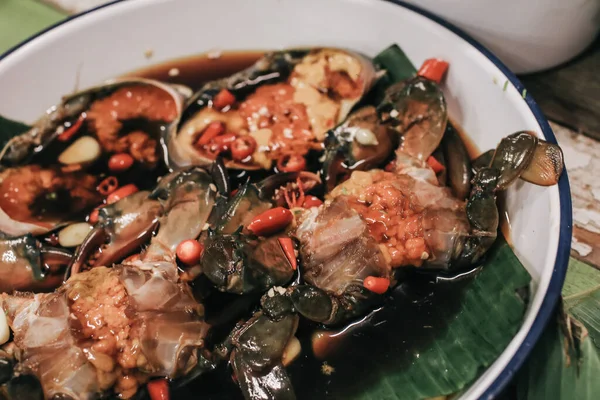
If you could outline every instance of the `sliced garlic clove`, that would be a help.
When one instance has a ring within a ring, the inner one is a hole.
[[[66,165],[77,164],[87,164],[92,162],[99,158],[101,154],[101,147],[97,140],[90,136],[82,136],[74,142],[61,153],[58,158],[59,162]]]
[[[362,128],[360,128],[356,130],[355,135],[355,140],[360,144],[364,146],[377,146],[379,143],[376,136],[371,130]]]
[[[4,310],[0,309],[0,345],[4,344],[9,340],[10,336],[10,331]]]
[[[64,247],[69,248],[78,246],[82,243],[89,233],[92,228],[90,224],[84,222],[72,224],[62,229],[58,234],[58,240],[60,245]]]
[[[299,340],[294,336],[289,340],[284,351],[282,359],[282,365],[286,366],[292,363],[299,355],[301,351],[301,345]]]

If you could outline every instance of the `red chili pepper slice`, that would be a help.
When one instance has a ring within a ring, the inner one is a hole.
[[[261,213],[257,216],[248,224],[247,229],[258,236],[268,236],[284,229],[292,222],[293,216],[289,209],[282,207],[277,207]]]
[[[285,155],[277,161],[277,169],[281,172],[294,172],[303,171],[306,167],[306,160],[303,156],[297,155],[293,155],[287,154],[289,155]]]
[[[99,183],[99,184],[96,188],[98,192],[104,196],[107,196],[112,193],[118,188],[119,184],[117,178],[113,176],[109,176]]]
[[[257,145],[256,140],[252,136],[246,135],[238,138],[231,144],[231,154],[233,159],[237,161],[242,161],[253,154],[256,149]]]
[[[433,81],[439,84],[441,81],[449,66],[448,62],[440,59],[433,58],[425,60],[418,72],[417,75],[428,79]]]
[[[286,257],[290,262],[293,270],[297,270],[297,260],[295,252],[294,244],[291,238],[287,237],[282,237],[284,238],[279,238],[278,240],[283,250]]]
[[[363,286],[368,290],[378,294],[382,294],[386,292],[390,285],[390,280],[386,278],[377,277],[371,276],[367,276],[363,282]]]
[[[100,207],[96,207],[90,214],[88,220],[89,223],[95,224],[98,220]]]
[[[147,383],[148,392],[151,400],[169,400],[169,387],[168,383],[166,379],[157,379],[159,380],[154,380]]]
[[[133,184],[128,184],[116,190],[109,195],[106,200],[107,204],[112,204],[134,193],[138,192],[138,187]]]
[[[236,99],[234,95],[228,90],[226,89],[222,89],[213,99],[213,107],[220,110],[228,106],[230,106],[234,104]]]
[[[427,164],[431,167],[436,174],[437,174],[443,171],[444,170],[444,166],[432,156],[429,156],[427,160]]]
[[[229,150],[230,145],[236,140],[238,136],[236,134],[232,133],[225,133],[221,135],[216,137],[212,140],[212,144],[214,144],[216,148],[217,147],[219,152]]]
[[[318,197],[310,195],[309,195],[307,196],[306,196],[304,201],[302,205],[303,208],[308,208],[317,207],[323,204],[323,203]]]
[[[65,130],[60,134],[57,136],[57,140],[64,142],[68,141],[76,134],[83,124],[84,118],[85,117],[81,116],[73,123],[72,123],[70,127]]]
[[[205,128],[201,135],[196,142],[194,146],[200,147],[206,145],[211,142],[214,138],[221,134],[225,132],[225,124],[220,121],[213,121]]]

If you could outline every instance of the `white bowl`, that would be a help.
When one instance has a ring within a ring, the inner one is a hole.
[[[417,66],[430,57],[440,57],[449,61],[451,65],[446,84],[450,114],[465,130],[480,149],[494,148],[502,137],[519,130],[529,130],[554,143],[555,138],[541,112],[529,95],[522,97],[523,87],[514,75],[487,50],[454,27],[410,6],[381,1],[353,0],[230,0],[210,1],[184,0],[130,0],[116,2],[70,19],[31,39],[5,54],[0,61],[0,114],[31,122],[68,92],[91,85],[131,70],[174,58],[219,49],[280,48],[303,45],[331,45],[351,48],[372,55],[394,42],[398,42]],[[569,256],[571,231],[571,202],[567,176],[564,172],[558,186],[544,188],[526,184],[516,184],[508,193],[507,209],[512,225],[512,237],[517,255],[533,277],[532,296],[523,325],[504,352],[472,386],[464,395],[464,399],[491,398],[510,380],[531,349],[544,327],[560,294]],[[152,49],[154,56],[149,61],[145,54]]]
[[[600,0],[538,0],[534,1],[510,0],[406,0],[406,2],[417,5],[434,13],[459,26],[491,50],[516,73],[529,73],[547,69],[568,61],[579,54],[590,45],[600,30]]]

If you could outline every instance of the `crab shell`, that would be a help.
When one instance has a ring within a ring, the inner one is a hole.
[[[0,166],[9,167],[27,164],[33,154],[43,151],[64,129],[63,122],[87,111],[93,102],[106,94],[125,86],[134,85],[152,85],[168,93],[174,100],[177,111],[177,117],[166,127],[166,131],[174,129],[177,125],[186,101],[192,93],[191,89],[181,85],[170,85],[155,80],[140,78],[120,78],[106,81],[102,84],[64,97],[61,103],[50,108],[28,131],[11,139],[0,153]],[[15,221],[5,211],[0,208],[0,230],[14,236],[19,236],[28,233],[35,235],[43,234],[61,227],[73,221],[59,220],[44,223],[42,226],[34,221]],[[169,158],[163,148],[165,155],[165,159]]]
[[[188,104],[188,109],[194,108],[193,112],[184,109],[185,118],[176,131],[170,131],[171,136],[166,140],[169,154],[169,165],[172,169],[191,165],[206,166],[214,161],[210,157],[195,150],[194,144],[198,136],[198,132],[202,132],[211,122],[222,121],[227,126],[227,130],[235,132],[244,128],[246,121],[235,113],[223,113],[207,108],[211,103],[213,97],[222,89],[226,89],[233,93],[239,101],[244,99],[247,95],[258,87],[267,84],[287,80],[292,73],[294,68],[309,57],[317,58],[321,54],[329,55],[337,53],[351,56],[358,63],[352,63],[354,70],[350,71],[340,68],[350,76],[356,82],[361,82],[363,86],[361,93],[356,97],[339,100],[339,109],[337,119],[333,124],[338,125],[344,121],[352,109],[372,87],[380,76],[372,62],[366,57],[350,50],[335,48],[314,48],[303,51],[292,50],[270,53],[256,62],[253,66],[230,77],[208,83],[194,95]],[[270,133],[262,136],[262,129],[250,133],[258,143],[257,149],[253,155],[251,163],[240,163],[233,160],[227,161],[225,165],[229,168],[250,170],[269,169],[272,161],[262,154],[269,141]],[[269,60],[275,60],[280,63],[283,58],[285,66],[279,64],[273,68],[274,61],[267,67]],[[295,54],[287,58],[283,56],[277,58],[278,54]],[[281,71],[274,72],[279,66]],[[323,138],[327,132],[321,132]],[[197,104],[204,104],[200,108]],[[303,53],[302,57],[296,56]],[[276,74],[276,78],[271,77]]]

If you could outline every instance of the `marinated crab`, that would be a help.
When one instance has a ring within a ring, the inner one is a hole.
[[[226,165],[231,168],[254,169],[270,169],[275,160],[280,171],[290,170],[290,156],[294,165],[312,149],[320,150],[327,131],[344,120],[354,105],[369,91],[376,79],[377,74],[372,63],[362,56],[346,50],[329,48],[282,51],[268,53],[251,67],[230,77],[207,83],[190,101],[182,116],[177,133],[168,140],[169,157],[172,167],[190,165],[207,166],[219,153],[227,157]]]
[[[390,71],[367,96],[379,74],[375,65],[356,53],[340,49],[318,48],[269,53],[245,71],[206,84],[195,95],[186,87],[141,79],[119,80],[67,97],[26,133],[12,140],[0,154],[0,189],[9,190],[0,208],[0,250],[5,265],[0,273],[0,303],[9,324],[0,325],[0,398],[87,399],[144,396],[143,384],[152,398],[163,398],[212,368],[232,377],[246,399],[295,399],[292,377],[285,369],[299,355],[315,324],[302,318],[330,327],[343,324],[345,335],[372,320],[351,321],[381,306],[386,290],[417,275],[420,281],[478,270],[498,232],[496,196],[518,178],[540,185],[555,185],[563,168],[561,149],[524,131],[505,137],[497,147],[471,161],[462,137],[449,120],[440,83],[449,65],[442,60],[428,60],[414,78],[411,71]],[[47,196],[59,204],[68,199],[71,207],[37,206]],[[392,46],[393,57],[407,61],[399,48]],[[320,358],[315,340],[312,351],[316,361]],[[306,353],[302,368],[313,362]],[[61,241],[63,232],[77,232]],[[236,170],[230,182],[227,170]]]
[[[160,180],[156,188],[151,192],[144,191],[135,193],[113,204],[101,208],[96,225],[86,238],[75,255],[70,274],[76,274],[84,267],[107,266],[129,255],[151,238],[150,245],[136,259],[136,265],[140,266],[157,261],[164,261],[175,267],[175,251],[178,244],[184,240],[197,238],[205,228],[206,223],[213,209],[217,195],[217,187],[213,184],[213,180],[207,172],[199,168],[192,167],[184,170],[171,173]],[[158,233],[152,236],[159,225]]]
[[[203,341],[209,327],[202,321],[202,308],[194,300],[185,284],[177,283],[158,274],[140,270],[130,266],[118,266],[114,268],[99,267],[73,276],[54,293],[42,294],[17,293],[13,296],[3,295],[1,303],[14,336],[15,355],[18,361],[14,367],[14,374],[31,374],[39,379],[46,398],[60,395],[75,399],[90,399],[112,390],[122,398],[131,398],[140,386],[153,376],[177,378],[192,370],[202,356]]]
[[[46,396],[67,395],[73,398],[88,398],[113,390],[122,398],[129,398],[151,377],[179,378],[189,373],[197,374],[212,366],[204,349],[204,339],[209,327],[203,320],[203,308],[194,299],[187,285],[178,279],[175,249],[182,240],[199,236],[213,207],[216,190],[208,173],[197,167],[166,175],[152,193],[138,192],[102,209],[98,225],[80,248],[68,280],[56,292],[45,295],[18,294],[13,297],[6,296],[3,301],[19,353],[17,372],[35,375],[40,379]],[[99,261],[116,261],[148,239],[158,221],[160,227],[147,248],[135,260],[126,260],[112,268],[98,265]],[[94,269],[81,272],[81,263],[89,257],[89,249],[99,242],[98,238],[109,238],[112,242],[95,260]],[[36,329],[35,324],[45,322],[52,325],[53,330]],[[57,359],[69,365],[68,369],[58,369],[54,363]],[[52,347],[53,351],[39,350],[38,343]]]
[[[295,188],[302,193],[311,189],[321,182],[316,175],[306,172],[301,173],[285,173],[273,175],[256,185],[247,182],[230,201],[215,229],[211,229],[204,243],[205,248],[201,262],[202,270],[208,279],[220,290],[238,294],[249,293],[262,293],[271,287],[284,285],[291,280],[295,272],[295,258],[293,244],[284,231],[292,220],[292,214],[288,209],[281,207],[273,207],[290,199],[290,194],[295,199]],[[263,229],[259,226],[261,219],[269,220],[273,229]]]
[[[114,182],[131,180],[131,174],[127,175],[128,170],[155,170],[162,156],[160,137],[162,130],[168,130],[178,121],[184,98],[179,91],[168,85],[155,81],[143,79],[117,80],[65,97],[61,103],[51,109],[26,132],[10,140],[0,154],[0,165],[7,167],[0,175],[0,190],[5,193],[0,202],[0,230],[15,236],[31,233],[37,235],[42,234],[66,224],[90,211],[103,200],[104,191],[99,176],[107,172],[120,177],[111,176]]]
[[[465,267],[478,263],[496,239],[499,218],[496,203],[496,194],[521,176],[533,183],[544,185],[556,184],[563,168],[562,154],[558,146],[545,142],[526,132],[517,132],[501,141],[489,165],[480,168],[473,179],[470,195],[466,202],[453,196],[449,188],[441,187],[435,173],[426,161],[440,144],[446,128],[447,118],[441,92],[422,80],[413,80],[417,86],[434,89],[434,95],[408,90],[406,84],[390,87],[380,111],[382,123],[389,123],[402,137],[391,172],[376,170],[353,172],[349,179],[334,188],[323,206],[305,211],[294,234],[300,242],[301,266],[304,280],[311,286],[297,286],[290,289],[290,295],[297,310],[307,318],[327,324],[334,324],[363,313],[375,295],[385,292],[393,281],[392,273],[394,268],[409,266],[447,270]],[[425,108],[426,104],[433,102],[434,106]]]
[[[159,140],[162,131],[172,129],[177,123],[182,110],[186,91],[154,80],[129,78],[112,80],[100,85],[65,97],[60,104],[53,107],[26,132],[10,140],[0,154],[0,163],[5,166],[21,165],[39,157],[49,146],[70,141],[71,139],[84,133],[93,135],[106,153],[128,153],[142,165],[153,167],[162,156]]]

